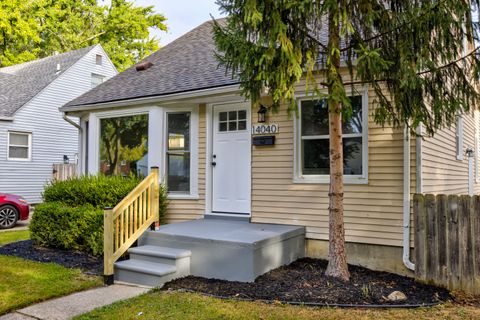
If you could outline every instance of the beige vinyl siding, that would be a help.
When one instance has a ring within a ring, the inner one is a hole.
[[[205,169],[206,161],[205,157],[206,153],[206,107],[204,103],[199,106],[199,132],[194,134],[199,134],[199,143],[198,150],[199,154],[198,161],[198,187],[199,195],[198,199],[173,199],[169,200],[167,215],[167,223],[174,223],[189,220],[198,219],[203,217],[205,210]]]
[[[369,90],[368,166],[368,184],[345,184],[345,224],[347,241],[372,244],[402,246],[403,182],[403,129],[383,128],[375,124],[372,117],[374,92]],[[253,147],[252,156],[252,222],[304,225],[307,230],[307,238],[328,240],[328,184],[306,184],[294,183],[294,116],[289,117],[284,106],[278,114],[269,114],[269,122],[279,124],[280,132],[277,136],[275,146],[267,147]],[[413,140],[411,144],[412,160],[412,192],[415,187],[415,144]],[[253,123],[257,123],[255,108],[252,113]]]
[[[456,123],[450,127],[439,130],[433,137],[424,139],[423,143],[422,162],[423,188],[423,193],[444,194],[468,194],[468,157],[465,153],[467,148],[475,149],[475,137],[478,126],[477,116],[473,113],[463,115],[463,125],[464,129],[463,142],[463,160],[458,160],[456,153]],[[474,185],[478,191],[480,187],[474,180]]]
[[[475,155],[474,162],[475,160],[475,169],[474,173],[475,177],[474,182],[474,193],[476,194],[480,194],[480,111],[476,110],[474,113],[474,119],[475,135],[474,137],[475,141],[474,145]]]

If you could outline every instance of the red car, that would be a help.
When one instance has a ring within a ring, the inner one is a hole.
[[[19,220],[28,220],[30,210],[27,201],[23,198],[19,196],[8,194],[0,193],[0,229],[6,229],[13,228]]]

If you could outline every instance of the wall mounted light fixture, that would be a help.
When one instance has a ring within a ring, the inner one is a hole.
[[[266,115],[268,111],[268,110],[265,106],[261,105],[258,111],[258,122],[261,123],[265,123],[266,121]]]

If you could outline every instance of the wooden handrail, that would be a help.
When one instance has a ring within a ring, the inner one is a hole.
[[[114,278],[114,264],[138,239],[149,227],[159,221],[159,171],[158,167],[152,167],[150,174],[113,208],[105,208],[104,213],[104,279],[106,284],[113,284]]]

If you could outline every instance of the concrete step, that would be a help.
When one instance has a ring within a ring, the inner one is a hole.
[[[182,268],[189,267],[191,254],[190,250],[171,248],[152,245],[142,245],[144,246],[134,247],[129,249],[128,252],[130,255],[130,259],[135,260],[140,260],[153,262],[158,263],[162,263],[175,266],[178,268]]]
[[[161,286],[168,281],[190,275],[190,261],[191,253],[189,250],[150,245],[145,245],[129,249],[130,259],[115,263],[115,280],[125,282],[156,287]]]
[[[131,260],[126,260],[115,263],[116,269],[123,270],[131,271],[144,274],[148,274],[158,276],[162,276],[171,274],[176,272],[176,267],[170,265],[159,263],[148,262],[148,261],[135,260],[129,259]]]

